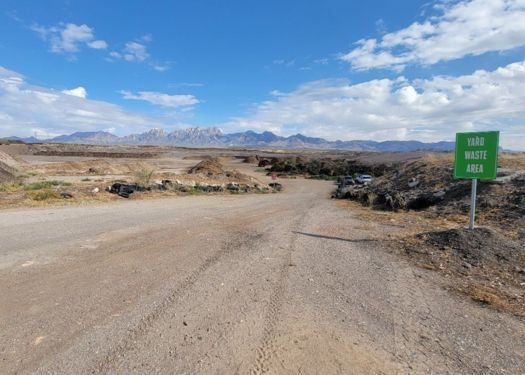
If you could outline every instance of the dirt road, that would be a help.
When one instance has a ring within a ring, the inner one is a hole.
[[[120,374],[141,373],[186,374],[277,373],[281,374],[472,373],[523,373],[525,369],[525,325],[523,320],[479,306],[443,289],[444,281],[434,272],[417,269],[385,250],[379,241],[390,228],[370,225],[328,198],[333,185],[324,182],[291,180],[282,194],[183,198],[137,201],[80,207],[1,211],[0,221],[0,373]]]

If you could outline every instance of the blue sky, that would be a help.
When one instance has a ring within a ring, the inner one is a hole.
[[[169,129],[191,126],[217,126],[225,131],[268,130],[284,135],[298,132],[330,139],[420,139],[426,141],[453,139],[456,131],[501,129],[503,146],[525,150],[525,2],[521,0],[417,1],[176,1],[22,1],[4,0],[0,5],[0,136],[38,134],[42,137],[77,131],[108,130],[120,135],[144,131],[154,127]]]

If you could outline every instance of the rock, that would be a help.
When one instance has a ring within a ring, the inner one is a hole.
[[[415,178],[411,178],[408,183],[408,186],[411,188],[413,188],[417,186],[418,184],[419,186],[419,180]]]
[[[446,192],[443,190],[442,190],[435,192],[433,195],[434,197],[439,198],[443,198],[445,196]]]
[[[100,191],[98,187],[97,187],[91,190],[92,195],[93,194],[96,194],[100,192],[98,191]]]

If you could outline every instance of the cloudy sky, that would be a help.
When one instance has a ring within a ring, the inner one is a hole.
[[[148,2],[144,1],[35,1],[3,0],[0,5],[0,136],[36,136],[43,138],[78,131],[106,130],[119,135],[141,132],[158,126],[168,130],[190,126],[217,126],[226,131],[269,130],[282,135],[299,133],[331,139],[416,140],[428,141],[453,140],[457,131],[500,130],[502,146],[525,151],[525,0],[415,1],[270,0]]]

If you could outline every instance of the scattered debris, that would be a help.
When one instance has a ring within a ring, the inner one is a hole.
[[[131,194],[132,194],[136,191],[142,191],[146,190],[145,188],[141,188],[140,186],[136,184],[131,184],[115,183],[110,187],[109,192],[115,194],[116,194],[124,198],[129,198]]]

